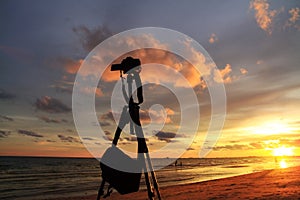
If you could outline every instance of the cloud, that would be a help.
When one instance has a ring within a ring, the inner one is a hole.
[[[129,36],[123,40],[119,41],[118,44],[120,48],[132,47],[138,49],[119,57],[112,62],[115,63],[121,63],[122,60],[128,56],[141,59],[142,64],[159,64],[169,66],[166,68],[161,68],[159,78],[157,75],[157,67],[156,69],[150,66],[143,68],[141,75],[144,82],[153,82],[158,84],[162,82],[167,83],[172,83],[178,87],[190,87],[182,79],[174,78],[174,73],[180,73],[186,78],[192,87],[200,84],[200,74],[195,67],[181,57],[163,49],[167,49],[167,45],[160,41],[150,34],[144,34],[138,37]],[[181,41],[186,51],[193,52],[189,54],[191,58],[201,70],[202,75],[209,75],[211,68],[211,63],[208,63],[205,56],[201,53],[195,50],[189,42],[185,41]],[[107,52],[97,52],[98,56],[93,57],[95,60],[95,64],[91,62],[88,70],[82,70],[80,75],[85,76],[94,75],[101,65],[102,60],[106,55],[110,57],[114,55],[114,52],[105,51]],[[109,67],[107,67],[102,74],[101,81],[108,82],[113,82],[119,80],[119,72],[111,72]],[[153,48],[140,49],[141,45],[152,46]]]
[[[9,136],[10,135],[10,131],[0,130],[0,138],[5,138]]]
[[[113,141],[113,137],[111,132],[109,131],[104,131],[105,136],[102,137],[106,140]],[[120,141],[123,139],[119,138]]]
[[[100,120],[100,121],[105,120],[114,121],[114,119],[112,111],[108,111],[108,112],[101,115]]]
[[[248,72],[248,70],[244,68],[240,68],[240,71],[242,75],[246,75]]]
[[[48,140],[50,139],[46,140],[46,142],[51,143],[57,142],[53,140]]]
[[[53,119],[45,116],[41,116],[37,118],[39,118],[39,119],[47,123],[62,123],[62,122],[66,123],[69,122],[65,119]]]
[[[174,115],[175,113],[172,109],[168,108],[165,108],[165,110],[155,110],[151,109],[151,110],[144,109],[140,109],[140,114],[139,112],[141,124],[142,123],[155,123],[160,124],[164,123],[169,124],[167,123],[172,123],[170,116]],[[99,121],[101,126],[108,126],[112,124],[109,122],[115,122],[114,118],[114,114],[115,114],[117,119],[121,114],[121,113],[112,113],[112,111],[108,111],[108,112],[101,115]]]
[[[169,143],[170,141],[171,143],[171,139],[175,138],[176,134],[177,133],[171,132],[158,131],[155,135],[158,139],[159,140],[164,141]]]
[[[255,13],[255,17],[256,21],[260,28],[267,32],[268,34],[272,34],[272,26],[273,20],[276,15],[278,12],[275,10],[269,10],[269,2],[268,4],[267,0],[252,0],[250,3],[250,9],[254,9]]]
[[[4,89],[0,89],[0,99],[6,100],[10,100],[15,98],[16,96],[15,95],[5,91]]]
[[[226,64],[226,66],[222,69],[218,70],[220,77],[216,72],[214,75],[214,80],[217,82],[223,82],[224,84],[228,84],[238,80],[244,75],[245,75],[249,72],[244,68],[240,68],[240,72],[238,75],[237,72],[233,72],[232,67],[230,64]]]
[[[101,97],[105,95],[104,94],[100,88],[96,87],[80,87],[79,91],[80,89],[80,93],[81,92],[85,94],[91,94],[95,93],[96,98],[97,97]]]
[[[1,118],[2,119],[6,121],[14,121],[14,119],[10,117],[2,115],[0,115],[0,122],[1,120],[2,122]]]
[[[289,14],[292,16],[289,18],[289,20],[291,23],[296,23],[296,20],[297,22],[300,16],[299,14],[300,10],[297,6],[296,8],[292,8],[289,10]]]
[[[60,57],[59,59],[58,57],[58,62],[62,65],[64,70],[69,74],[76,74],[80,67],[83,62],[83,59],[80,59],[76,60],[66,57]]]
[[[92,141],[95,140],[94,138],[86,137],[85,137],[81,139],[86,140]]]
[[[70,112],[71,110],[71,108],[64,104],[59,100],[49,96],[44,96],[39,99],[38,97],[35,103],[36,108],[43,111],[51,113],[63,113]]]
[[[74,137],[70,136],[65,136],[60,134],[56,136],[63,142],[76,143],[80,143],[80,140]]]
[[[253,142],[249,144],[251,146],[255,148],[256,149],[263,149],[266,147],[260,142]]]
[[[141,122],[148,123],[153,122],[151,123],[156,123],[160,124],[163,123],[169,124],[167,123],[172,123],[170,116],[174,115],[175,112],[171,109],[170,108],[166,108],[164,112],[164,110],[140,110],[140,118]]]
[[[240,144],[232,144],[234,145],[229,145],[217,146],[213,147],[213,150],[217,151],[228,150],[246,150],[253,149],[253,147],[248,146],[250,145]]]
[[[110,122],[106,121],[100,121],[100,123],[99,121],[100,125],[106,127],[104,126],[108,126],[112,125]]]
[[[209,39],[209,43],[213,44],[214,43],[218,41],[218,39],[215,33],[212,33]]]
[[[196,150],[194,148],[190,147],[185,150],[190,151]]]
[[[300,10],[297,6],[296,8],[291,8],[289,11],[290,17],[286,23],[285,26],[291,27],[295,27],[296,29],[300,30],[300,25],[298,24],[297,23],[300,17]]]
[[[79,36],[82,47],[88,52],[89,52],[96,46],[107,38],[111,36],[112,34],[112,33],[108,28],[107,26],[100,26],[94,29],[91,29],[83,25],[77,27],[74,27],[72,30]]]
[[[131,137],[124,137],[125,140],[130,141],[134,141],[132,142],[137,141],[137,137],[129,136]],[[147,141],[147,138],[146,139]]]
[[[230,64],[226,64],[225,68],[220,70],[220,73],[224,83],[228,83],[232,82],[232,76],[231,78],[230,74],[232,71],[231,65]]]
[[[34,137],[39,138],[45,137],[44,136],[39,134],[32,131],[24,130],[18,130],[18,133],[22,135]]]
[[[73,82],[70,83],[66,81],[60,81],[58,84],[54,84],[49,87],[51,88],[53,88],[57,91],[55,92],[65,93],[72,94],[73,90]]]

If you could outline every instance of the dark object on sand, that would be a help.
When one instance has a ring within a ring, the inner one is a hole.
[[[108,148],[104,154],[101,160],[100,165],[102,172],[102,178],[107,182],[121,194],[125,194],[129,193],[136,192],[139,190],[140,181],[141,177],[142,167],[138,161],[137,159],[133,159],[121,151],[121,150],[114,146]],[[140,171],[140,173],[136,173],[120,171],[114,168],[115,165],[117,169],[119,165],[131,166],[135,168],[136,169],[130,169],[132,172],[132,170],[137,172]],[[109,166],[105,165],[108,164]],[[117,159],[114,158],[119,158]]]

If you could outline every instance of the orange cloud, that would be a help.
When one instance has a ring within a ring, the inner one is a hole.
[[[200,84],[200,78],[201,74],[198,72],[194,66],[175,55],[169,52],[163,50],[157,49],[141,49],[129,53],[122,56],[122,58],[129,56],[131,56],[135,58],[139,58],[143,64],[148,64],[155,63],[163,65],[170,67],[170,69],[166,68],[162,68],[159,72],[159,76],[157,75],[158,71],[150,67],[144,67],[142,70],[143,81],[155,82],[157,84],[164,81],[167,82],[173,82],[177,86],[182,86],[186,85],[179,80],[175,80],[171,75],[172,71],[175,70],[186,78],[191,86],[193,87]],[[119,80],[119,72],[111,72],[109,67],[107,67],[102,75],[102,80],[106,82],[110,82]],[[120,63],[123,59],[119,58],[112,63]]]
[[[212,33],[209,39],[209,43],[213,44],[214,43],[218,41],[218,39],[215,33]]]
[[[81,92],[85,94],[91,94],[95,93],[96,97],[100,97],[104,96],[104,95],[101,89],[97,87],[98,88],[92,87],[80,87],[79,91],[80,89],[80,93]]]
[[[289,10],[289,14],[291,15],[287,22],[286,22],[285,26],[290,27],[294,27],[299,30],[300,30],[300,25],[298,24],[297,23],[298,19],[299,21],[300,15],[300,10],[297,6],[296,8],[293,8]]]
[[[255,11],[255,15],[256,21],[260,28],[267,32],[269,34],[273,33],[272,32],[272,23],[273,19],[277,13],[277,11],[275,10],[269,10],[269,3],[266,1],[268,0],[252,0],[250,3],[250,9],[254,9]]]
[[[201,81],[201,77],[209,76],[216,65],[203,54],[194,48],[190,41],[179,41],[187,53],[188,51],[188,58],[185,59],[175,54],[162,49],[168,49],[165,44],[158,40],[150,34],[146,34],[139,37],[128,36],[127,38],[118,41],[118,48],[120,49],[129,47],[136,50],[123,55],[115,55],[114,47],[100,48],[94,52],[93,56],[89,56],[89,60],[85,60],[85,69],[79,71],[83,77],[89,76],[89,78],[96,78],[100,67],[102,67],[103,73],[100,80],[106,82],[111,82],[119,80],[119,72],[110,72],[110,66],[105,66],[105,59],[117,57],[112,63],[119,63],[128,56],[131,56],[135,58],[139,58],[143,64],[158,64],[168,66],[159,70],[155,70],[150,67],[143,67],[141,75],[144,83],[149,82],[158,83],[172,83],[176,87],[194,87],[205,88],[204,81]],[[178,79],[173,77],[172,74],[179,72],[188,81],[189,85],[187,85],[184,79]],[[148,48],[140,49],[140,46],[150,46],[153,48]],[[192,62],[195,66],[191,65]],[[191,62],[190,64],[187,60]]]
[[[296,8],[293,8],[289,10],[289,13],[291,16],[289,19],[290,22],[295,23],[297,20],[298,22],[298,20],[300,16],[299,14],[300,10],[297,6]]]
[[[166,108],[165,111],[161,110],[160,111],[152,110],[141,110],[140,113],[140,118],[142,123],[150,123],[152,120],[152,123],[156,123],[158,124],[165,123],[167,124],[172,123],[170,116],[174,115],[175,113],[172,109],[168,108]]]
[[[83,61],[83,59],[75,60],[68,58],[59,58],[59,60],[62,64],[65,71],[70,74],[76,74],[80,67]]]
[[[231,78],[230,74],[232,71],[231,65],[230,64],[226,64],[225,68],[220,70],[220,73],[224,83],[231,83],[232,81],[232,76]]]
[[[231,83],[240,79],[241,78],[241,74],[244,75],[245,75],[249,72],[244,68],[240,68],[240,74],[235,73],[235,75],[232,74],[233,72],[232,68],[230,64],[226,64],[225,68],[220,70],[219,69],[219,73],[215,71],[214,76],[214,80],[217,82],[222,82],[226,84]]]
[[[247,69],[243,68],[240,68],[240,71],[242,75],[244,75],[248,73]]]

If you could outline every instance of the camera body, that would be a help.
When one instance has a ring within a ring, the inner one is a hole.
[[[136,67],[141,65],[141,61],[139,59],[135,59],[131,57],[126,57],[126,58],[122,60],[121,64],[112,64],[111,69],[111,71],[123,71],[124,75],[125,74],[132,69]]]

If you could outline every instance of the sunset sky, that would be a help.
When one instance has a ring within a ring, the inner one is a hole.
[[[238,0],[218,1],[133,1],[120,3],[109,1],[78,1],[64,0],[46,1],[30,0],[26,1],[2,0],[0,4],[0,23],[1,27],[0,38],[0,155],[37,156],[62,156],[89,157],[90,155],[81,142],[74,125],[72,113],[72,91],[77,71],[90,51],[108,37],[129,29],[143,27],[161,27],[176,30],[189,36],[201,44],[209,54],[219,69],[225,86],[227,101],[226,120],[220,138],[208,157],[249,156],[260,156],[281,155],[285,151],[290,155],[300,155],[300,38],[300,4],[298,0],[288,0],[270,1],[264,0],[242,1]],[[174,133],[179,126],[180,115],[176,98],[168,91],[154,84],[145,87],[145,102],[141,108],[141,119],[144,126],[150,121],[149,114],[157,125],[161,122],[161,112],[149,111],[152,104],[160,104],[165,107],[165,127],[148,141],[150,150],[159,148],[171,142],[180,142],[184,140],[184,136],[174,139]],[[206,135],[210,117],[209,92],[198,75],[188,70],[185,75],[196,93],[200,104],[200,127],[194,141],[183,156],[188,157],[198,157]],[[109,143],[116,126],[109,109],[111,92],[118,77],[118,72],[107,72],[96,91],[96,109],[100,124],[104,129]],[[133,56],[139,57],[143,63],[156,61],[174,68],[181,63],[181,59],[169,54],[159,57],[161,52],[148,50],[144,52],[133,52]],[[160,76],[146,68],[141,73],[143,81],[155,79],[158,83],[174,79],[161,70]],[[126,148],[137,143],[131,136],[123,136],[120,146]],[[83,138],[97,147],[102,148],[97,138]],[[174,84],[179,88],[183,86],[175,80]],[[184,69],[189,69],[189,65],[182,65]]]

